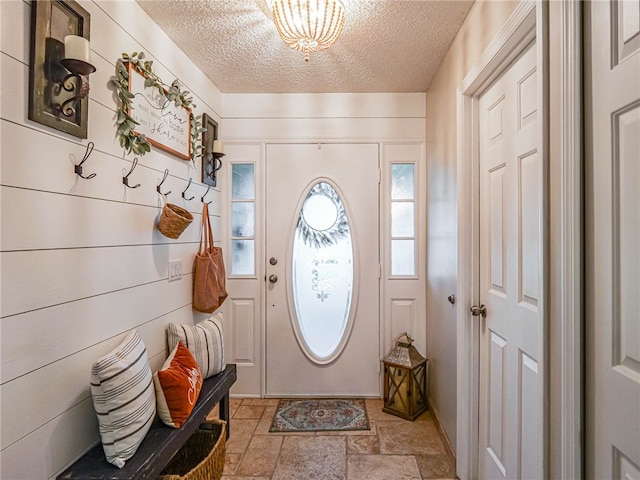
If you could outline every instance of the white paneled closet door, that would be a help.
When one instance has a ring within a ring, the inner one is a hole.
[[[636,0],[619,1],[594,1],[588,3],[585,30],[590,36],[586,44],[587,111],[586,134],[586,315],[586,416],[587,420],[586,453],[586,477],[590,479],[640,479],[640,152],[640,2]]]
[[[542,214],[542,153],[539,146],[538,79],[535,42],[531,42],[479,99],[480,184],[480,302],[486,305],[486,317],[480,316],[480,340],[479,431],[478,476],[482,479],[543,479],[541,441],[542,402],[539,334],[542,313]]]

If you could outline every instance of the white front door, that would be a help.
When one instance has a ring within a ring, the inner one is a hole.
[[[486,317],[480,316],[479,419],[478,477],[482,479],[516,478],[543,479],[541,448],[542,401],[539,330],[541,321],[542,283],[541,259],[542,255],[541,223],[542,153],[539,147],[538,81],[535,42],[527,46],[523,52],[479,98],[480,192],[480,303],[486,305]]]
[[[587,159],[585,188],[586,208],[585,228],[586,252],[586,409],[587,429],[585,454],[586,479],[640,479],[640,155],[640,2],[636,0],[606,2],[596,1],[588,3],[586,30],[591,35],[585,49],[589,54],[587,77],[586,155]]]
[[[380,392],[379,361],[380,324],[379,313],[379,156],[377,144],[268,144],[266,150],[266,349],[266,394],[270,396],[378,396]]]

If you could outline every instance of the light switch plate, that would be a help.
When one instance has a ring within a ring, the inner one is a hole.
[[[168,268],[168,281],[170,282],[182,279],[182,260],[176,260],[174,261],[169,261]]]

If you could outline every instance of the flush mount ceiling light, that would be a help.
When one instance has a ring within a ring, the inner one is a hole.
[[[331,47],[338,38],[343,28],[345,16],[345,8],[342,0],[266,0],[271,8],[274,22],[280,36],[288,47],[304,52],[305,61],[309,61],[310,53],[325,50]]]

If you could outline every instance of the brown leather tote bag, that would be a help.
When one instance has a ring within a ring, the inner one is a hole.
[[[213,236],[208,211],[208,205],[205,203],[203,207],[202,220],[202,230],[199,249],[194,262],[194,274],[193,297],[192,305],[194,309],[201,312],[212,313],[223,303],[227,296],[226,285],[226,273],[223,261],[223,253],[221,248],[214,246]]]

